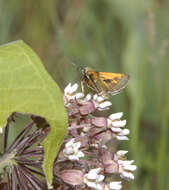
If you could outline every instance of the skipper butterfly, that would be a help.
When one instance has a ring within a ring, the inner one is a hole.
[[[106,96],[109,94],[114,95],[118,94],[121,90],[125,88],[127,84],[129,79],[129,75],[125,74],[118,73],[100,72],[95,71],[90,68],[86,68],[82,69],[83,78],[82,81],[82,89],[84,92],[84,85],[87,84],[87,86],[100,95]]]

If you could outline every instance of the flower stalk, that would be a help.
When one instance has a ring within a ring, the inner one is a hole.
[[[13,152],[11,153],[7,153],[3,155],[0,155],[0,172],[2,172],[4,168],[9,167],[7,166],[12,165],[16,164],[15,159],[14,161],[15,155],[17,153]]]

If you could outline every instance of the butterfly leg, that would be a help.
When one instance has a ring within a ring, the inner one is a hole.
[[[105,100],[108,99],[109,99],[108,93],[107,93],[104,91],[103,91],[99,93],[99,96],[102,96]]]
[[[83,94],[85,91],[85,81],[83,79],[81,82],[81,88]]]

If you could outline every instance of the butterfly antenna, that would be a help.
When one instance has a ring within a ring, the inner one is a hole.
[[[78,71],[82,71],[84,68],[81,66],[77,66],[74,62],[70,62],[70,64],[71,64],[76,67],[76,68]]]
[[[70,62],[70,64],[71,64],[77,68],[77,66],[74,62]]]

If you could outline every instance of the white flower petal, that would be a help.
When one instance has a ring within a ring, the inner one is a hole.
[[[130,130],[129,129],[125,129],[123,130],[118,134],[123,136],[124,134],[124,136],[129,134],[130,132]]]
[[[134,175],[130,172],[122,172],[120,176],[121,177],[126,179],[130,179],[134,180]]]
[[[94,100],[97,100],[98,96],[96,93],[93,97]]]
[[[84,157],[84,153],[81,151],[79,151],[77,155],[79,158],[82,157]]]
[[[95,169],[91,169],[88,174],[88,176],[87,174],[88,179],[92,179],[92,180],[97,178],[98,173],[100,173],[101,169],[102,168],[97,168]]]
[[[100,168],[96,168],[89,171],[97,172],[95,173],[99,174],[102,169]]]
[[[99,182],[103,181],[105,177],[102,175],[98,175],[97,180],[97,182]]]
[[[80,145],[81,147],[81,142],[78,142],[74,143],[75,141],[74,137],[73,139],[71,139],[67,144],[66,142],[65,149],[64,148],[63,152],[66,157],[68,157],[69,160],[79,160],[79,157],[84,157],[84,156],[83,152],[79,151]]]
[[[78,150],[80,147],[81,146],[81,142],[77,142],[75,143],[74,144],[74,150]]]
[[[78,86],[78,84],[76,82],[71,88],[69,93],[71,94],[75,92],[77,90]]]
[[[64,92],[65,94],[69,93],[69,92],[71,88],[71,83],[70,83],[65,87]]]
[[[135,171],[137,167],[135,166],[137,165],[124,165],[124,169],[127,170],[131,171]]]
[[[124,150],[119,150],[119,152],[118,150],[116,154],[119,156],[123,156],[129,152]]]
[[[100,104],[99,103],[99,107],[103,109],[112,105],[112,103],[108,101],[106,101],[104,102]]]
[[[74,160],[79,160],[79,158],[75,155],[72,155],[68,156],[68,159],[73,161]]]
[[[95,180],[97,177],[97,173],[96,173],[92,171],[90,171],[87,176],[88,179],[91,180]]]
[[[87,183],[86,183],[88,187],[90,187],[96,189],[97,187],[95,183],[93,182],[87,181]]]
[[[87,101],[91,100],[92,97],[91,94],[87,94],[85,98],[85,101]]]
[[[134,160],[118,160],[118,163],[124,165],[130,165],[134,163]]]
[[[129,138],[125,136],[120,136],[118,135],[116,136],[117,140],[129,140]]]
[[[103,190],[103,188],[100,184],[96,184],[96,190]]]
[[[113,121],[112,124],[113,126],[118,127],[124,127],[126,124],[126,120],[121,120],[123,121],[119,120],[121,121]]]
[[[110,189],[113,190],[120,190],[122,188],[121,181],[114,181],[116,182],[111,182],[109,185]]]
[[[76,99],[80,99],[84,97],[84,94],[82,93],[78,93],[75,95]]]
[[[64,148],[64,153],[67,155],[73,154],[73,152],[74,152],[72,148],[66,148],[65,150]]]
[[[74,144],[75,140],[74,138],[72,139],[66,143],[65,147],[67,148],[68,147],[72,146]]]
[[[112,114],[108,117],[112,120],[120,119],[123,115],[123,112],[120,112]]]
[[[115,127],[111,127],[111,130],[114,132],[121,132],[123,130],[121,128]]]
[[[109,109],[109,107],[101,108],[98,107],[97,109],[100,111],[104,111]]]
[[[104,98],[102,96],[98,96],[97,99],[98,102],[100,102],[104,101]]]

